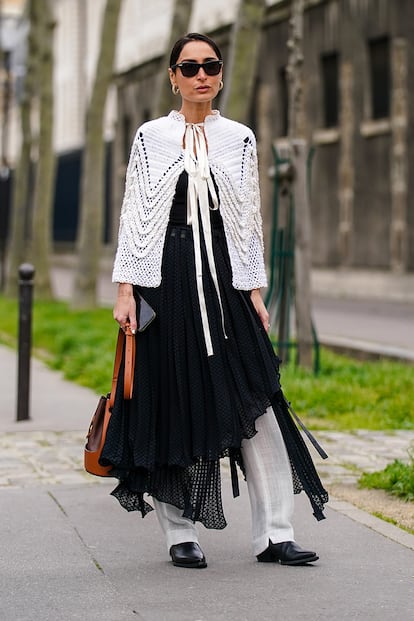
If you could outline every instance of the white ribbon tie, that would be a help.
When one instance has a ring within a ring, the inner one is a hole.
[[[227,338],[224,322],[224,315],[213,252],[210,216],[210,209],[217,210],[219,206],[218,199],[214,184],[210,174],[206,142],[202,124],[187,124],[185,135],[184,167],[188,175],[187,216],[187,224],[192,224],[194,248],[197,290],[201,315],[203,331],[208,357],[214,354],[206,305],[203,282],[199,212],[206,249],[207,258],[210,272],[218,299],[220,309],[222,326],[224,337]],[[213,208],[209,203],[209,192],[212,200]]]

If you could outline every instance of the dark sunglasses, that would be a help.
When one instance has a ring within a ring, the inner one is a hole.
[[[203,69],[206,74],[210,76],[214,76],[218,75],[220,71],[223,64],[223,60],[211,60],[203,63],[189,62],[184,62],[172,65],[171,68],[173,70],[180,68],[181,72],[184,77],[192,77],[196,76],[201,68]]]

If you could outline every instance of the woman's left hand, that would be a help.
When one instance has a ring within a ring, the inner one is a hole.
[[[251,299],[257,313],[263,325],[267,333],[270,327],[269,320],[269,314],[264,303],[262,298],[260,289],[253,289],[251,292]]]

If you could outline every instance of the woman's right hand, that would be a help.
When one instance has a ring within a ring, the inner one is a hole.
[[[134,298],[132,285],[127,283],[120,283],[118,286],[118,293],[115,305],[113,311],[113,316],[123,330],[125,330],[126,324],[129,322],[132,333],[135,333],[137,329],[136,308],[136,303]]]

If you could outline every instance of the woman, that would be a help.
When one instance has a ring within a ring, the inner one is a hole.
[[[193,32],[176,42],[171,54],[169,74],[173,92],[181,96],[181,109],[138,128],[130,156],[113,277],[119,283],[114,318],[123,329],[128,321],[133,331],[137,330],[137,304],[142,296],[154,309],[157,317],[146,330],[137,335],[136,388],[131,402],[124,402],[120,384],[102,458],[121,482],[112,493],[127,510],[140,510],[144,517],[152,508],[144,499],[144,494],[150,495],[167,542],[167,549],[175,566],[200,568],[208,566],[198,540],[196,520],[208,528],[224,528],[226,524],[221,503],[220,458],[229,456],[234,496],[238,494],[237,464],[246,477],[252,512],[253,551],[259,561],[299,566],[319,559],[315,552],[304,550],[295,543],[292,526],[293,492],[307,491],[317,519],[323,519],[323,504],[328,500],[301,436],[292,421],[279,384],[278,362],[268,337],[269,319],[259,288],[266,286],[255,139],[249,128],[224,118],[211,106],[222,85],[223,58],[214,40]]]

